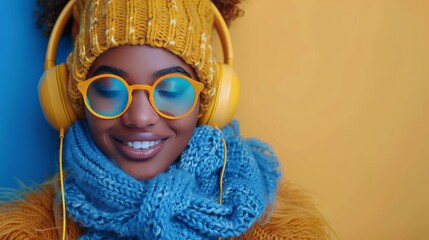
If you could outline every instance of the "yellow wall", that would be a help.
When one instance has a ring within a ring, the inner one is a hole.
[[[429,1],[409,0],[249,0],[243,6],[246,12],[245,16],[235,21],[231,28],[236,58],[236,68],[242,83],[242,93],[237,114],[244,136],[257,136],[271,143],[281,159],[286,178],[302,186],[312,192],[321,212],[326,216],[340,238],[349,240],[374,239],[429,239],[429,149]]]

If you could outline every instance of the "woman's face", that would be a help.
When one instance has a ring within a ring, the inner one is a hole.
[[[147,91],[139,90],[133,92],[133,99],[127,111],[120,117],[109,120],[98,118],[85,109],[91,135],[94,141],[104,154],[130,175],[138,179],[150,179],[167,169],[180,155],[190,140],[196,126],[198,115],[198,104],[190,114],[183,118],[175,120],[169,120],[159,116],[150,104]],[[187,75],[193,79],[197,79],[193,69],[177,56],[162,48],[154,48],[147,46],[122,46],[110,49],[98,57],[91,67],[87,78],[104,73],[119,75],[127,81],[129,85],[136,84],[152,85],[158,77],[170,73],[177,73]],[[139,148],[140,143],[147,148]]]

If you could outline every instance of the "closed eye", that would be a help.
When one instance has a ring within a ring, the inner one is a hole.
[[[179,77],[172,77],[163,80],[156,86],[155,91],[159,94],[164,97],[172,98],[181,96],[186,93],[190,86],[189,82]]]
[[[101,97],[108,98],[112,98],[117,97],[126,93],[125,87],[121,82],[114,78],[102,78],[91,84],[92,88],[95,92],[95,93]]]
[[[115,98],[121,95],[123,91],[119,90],[114,90],[99,88],[94,89],[96,90],[98,95],[105,98]]]
[[[163,90],[159,90],[157,91],[159,95],[161,95],[163,97],[170,98],[174,98],[182,96],[185,92],[185,89],[177,91]]]

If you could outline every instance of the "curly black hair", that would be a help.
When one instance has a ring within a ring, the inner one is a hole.
[[[66,4],[67,4],[68,0],[37,0],[38,8],[39,9],[35,11],[35,15],[37,19],[36,26],[37,28],[42,29],[43,33],[45,36],[49,36],[59,15]]]
[[[35,16],[37,17],[36,28],[42,29],[44,36],[49,36],[59,15],[69,0],[37,0],[39,8],[35,13]],[[245,13],[238,5],[242,3],[245,0],[212,0],[212,1],[220,11],[228,26],[230,26],[231,22]],[[70,26],[63,32],[70,33]]]
[[[244,15],[244,10],[237,5],[241,4],[244,0],[212,0],[212,1],[216,6],[219,10],[228,26],[230,26],[231,22],[237,18],[238,17],[240,17]]]

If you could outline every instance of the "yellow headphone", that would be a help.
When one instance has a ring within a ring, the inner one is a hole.
[[[66,129],[78,118],[74,112],[68,96],[67,90],[69,75],[66,64],[62,64],[56,65],[55,61],[58,44],[65,26],[70,18],[75,0],[71,0],[67,4],[59,16],[56,22],[50,37],[47,49],[44,69],[46,69],[39,82],[39,98],[45,117],[52,127],[57,130]],[[233,56],[232,45],[226,23],[214,4],[212,3],[214,11],[214,26],[219,36],[222,46],[224,59],[224,63],[217,63],[218,79],[215,80],[216,93],[208,109],[200,118],[198,122],[199,125],[208,124],[219,128],[227,124],[232,118],[235,112],[237,106],[239,95],[239,84],[238,77],[233,68]]]

